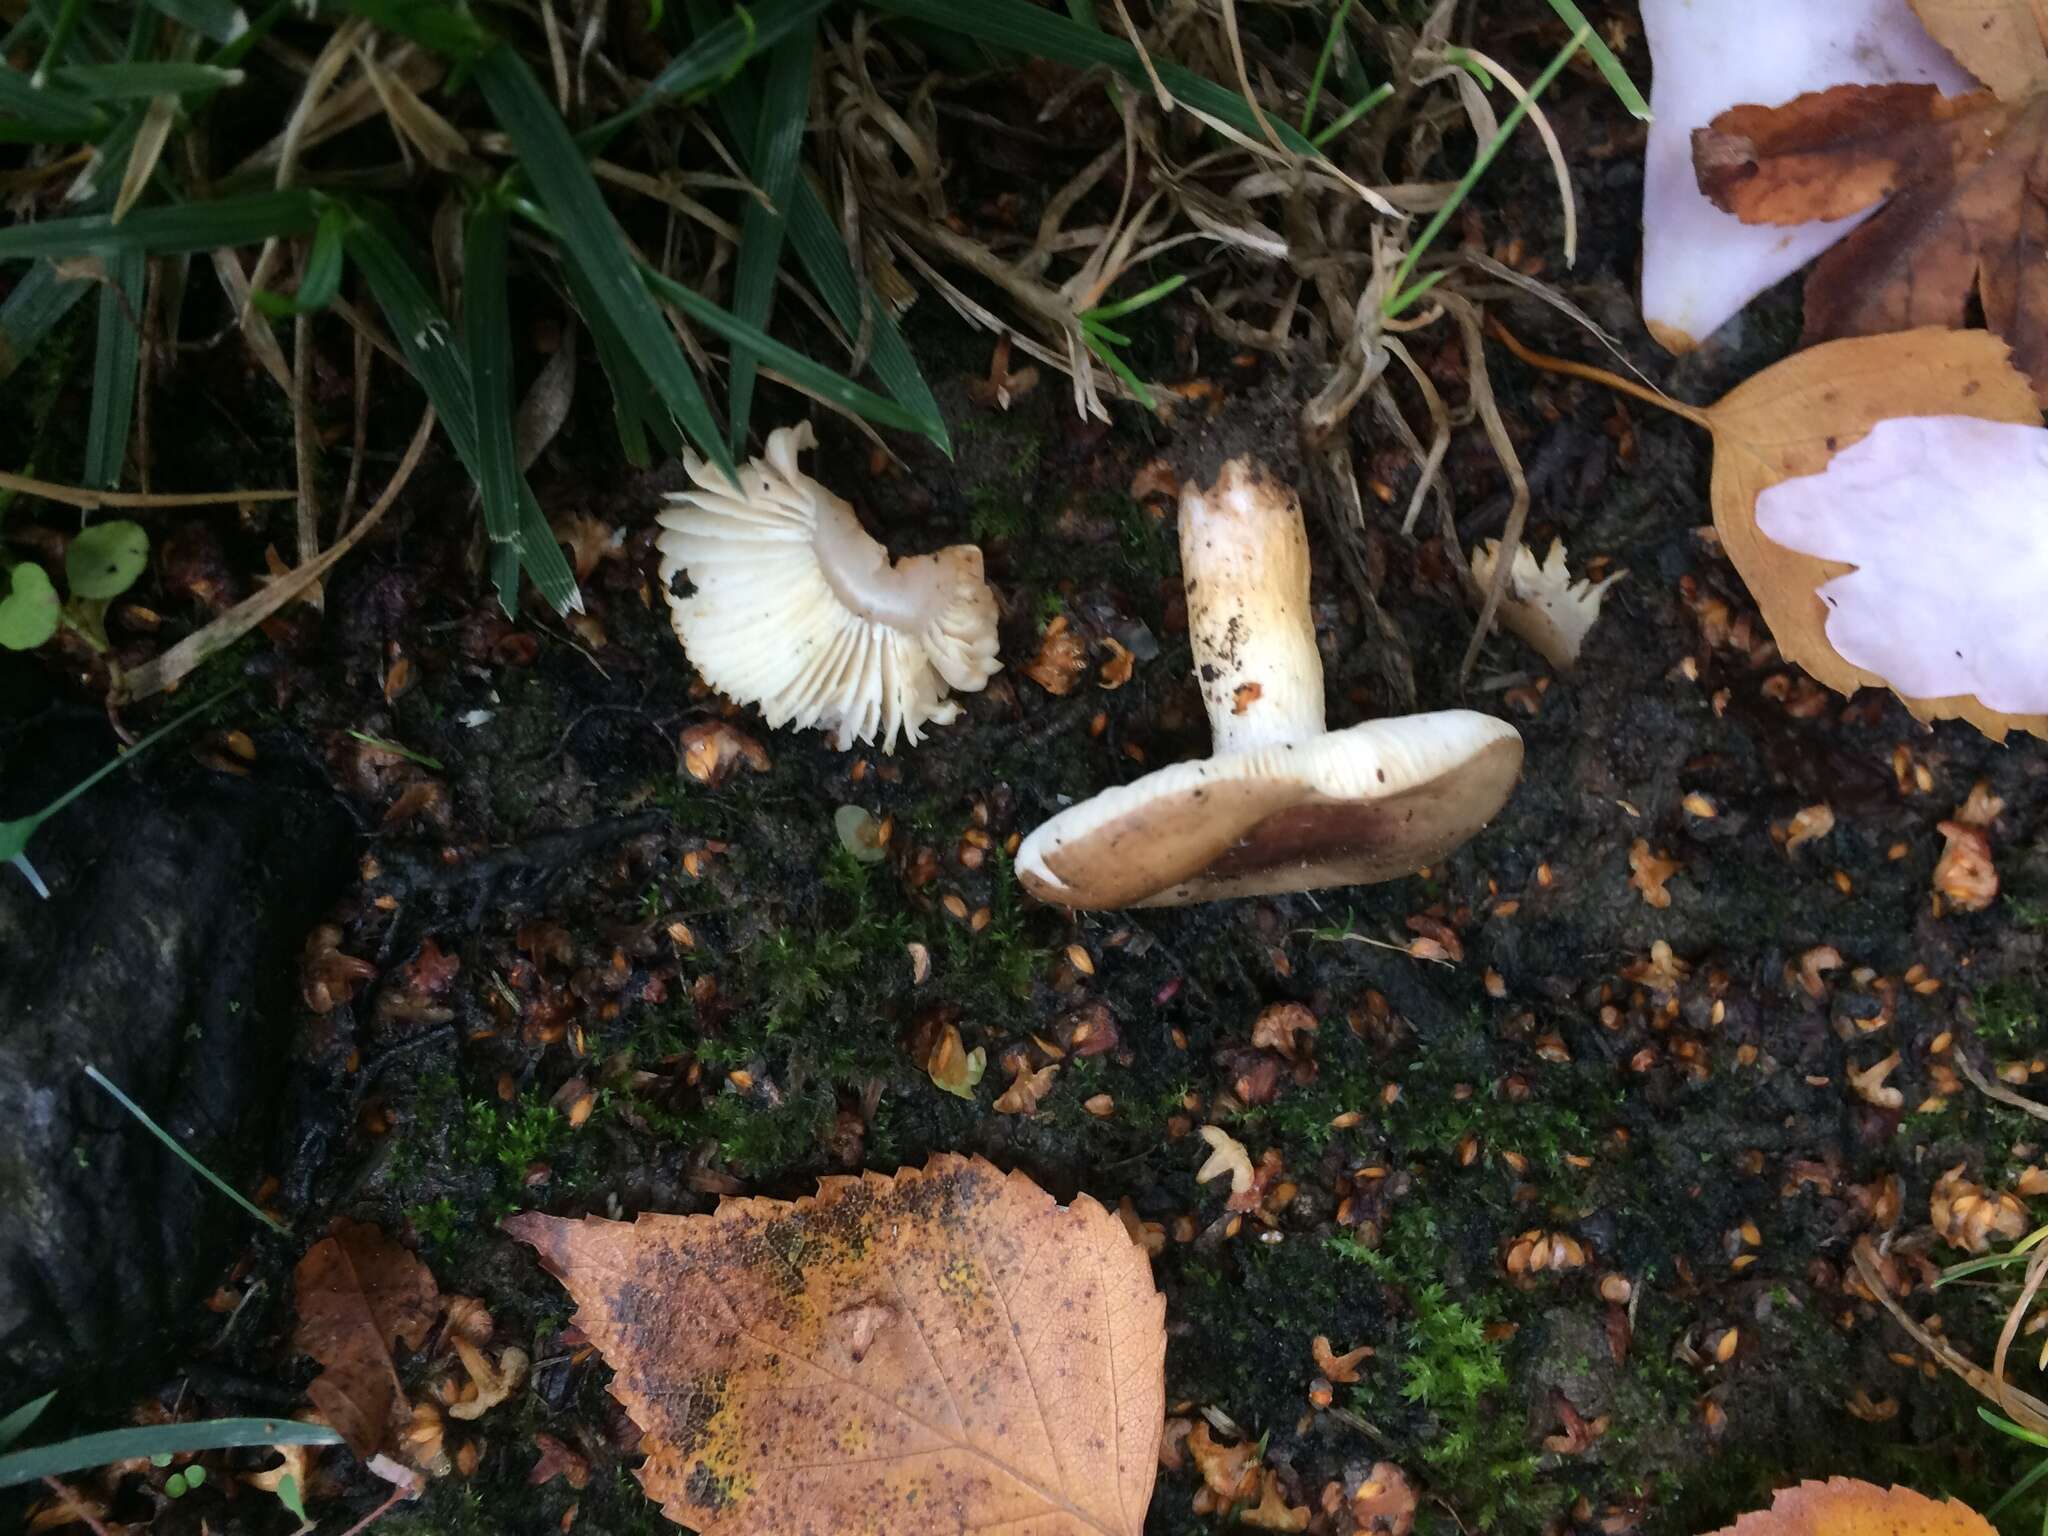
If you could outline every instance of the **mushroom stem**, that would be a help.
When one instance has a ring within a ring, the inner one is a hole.
[[[1194,669],[1212,726],[1215,755],[1311,740],[1325,733],[1322,667],[1309,606],[1310,558],[1301,504],[1294,491],[1253,458],[1241,457],[1226,462],[1212,488],[1186,483],[1181,492],[1179,534]]]

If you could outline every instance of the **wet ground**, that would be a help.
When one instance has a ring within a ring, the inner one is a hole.
[[[1005,412],[968,398],[988,348],[926,302],[912,332],[955,429],[956,458],[907,442],[896,467],[830,420],[815,466],[899,553],[975,539],[1002,601],[1004,674],[925,746],[887,758],[767,729],[696,686],[653,588],[652,515],[676,471],[622,475],[600,411],[544,456],[534,483],[553,519],[590,518],[589,618],[495,617],[463,568],[473,516],[448,464],[420,481],[397,531],[348,563],[312,616],[209,666],[257,680],[237,716],[256,748],[249,774],[323,783],[355,822],[357,857],[319,939],[376,971],[318,997],[312,957],[275,1039],[301,1084],[266,1162],[300,1231],[345,1213],[404,1235],[449,1292],[477,1296],[538,1362],[531,1392],[462,1430],[475,1459],[385,1530],[532,1531],[655,1531],[599,1363],[559,1344],[565,1297],[492,1222],[507,1211],[703,1211],[730,1191],[795,1196],[822,1174],[969,1150],[1157,1224],[1170,1329],[1168,1405],[1213,1408],[1267,1443],[1298,1501],[1380,1459],[1407,1469],[1434,1529],[1702,1531],[1795,1478],[1849,1471],[1991,1501],[2014,1471],[1968,1394],[1844,1283],[1853,1237],[1894,1227],[1905,1251],[1958,1259],[1926,1232],[1932,1182],[1955,1165],[1994,1189],[2036,1157],[2037,1123],[1956,1079],[1953,1052],[2022,1065],[2039,1045],[2048,885],[2039,749],[1916,724],[1888,697],[1830,698],[1782,665],[1705,527],[1708,444],[1689,425],[1491,354],[1490,368],[1536,492],[1529,542],[1628,569],[1568,678],[1505,635],[1488,641],[1469,689],[1455,681],[1470,619],[1437,539],[1397,533],[1413,470],[1368,428],[1360,459],[1388,492],[1354,549],[1409,650],[1419,708],[1472,705],[1513,719],[1528,744],[1525,781],[1493,827],[1427,875],[1370,888],[1174,911],[1070,916],[1021,895],[1005,851],[1064,802],[1207,750],[1188,660],[1171,517],[1130,492],[1144,464],[1199,452],[1207,421],[1079,423],[1053,377]],[[1676,365],[1650,347],[1631,311],[1641,138],[1593,79],[1566,76],[1553,119],[1575,166],[1585,248],[1576,272],[1557,261],[1555,198],[1533,149],[1505,157],[1481,196],[1474,237],[1558,284],[1676,394],[1708,400],[1790,345],[1797,295],[1775,294],[1712,351]],[[221,1342],[182,1345],[162,1380],[293,1384],[288,1247],[241,1249],[220,1248],[228,1284],[266,1283]],[[201,358],[202,388],[163,403],[169,461],[289,464],[289,431],[253,381]],[[1396,708],[1321,494],[1310,488],[1317,622],[1335,724]],[[1147,339],[1156,376],[1212,380],[1222,422],[1296,398],[1293,380],[1205,341],[1171,302]],[[1935,912],[1936,827],[1983,780],[2007,803],[1992,836],[2005,896],[1986,913]],[[1233,1220],[1221,1184],[1196,1184],[1205,1122],[1280,1160],[1266,1208]],[[1449,460],[1465,544],[1498,530],[1507,492],[1481,432],[1464,430]],[[710,786],[685,772],[679,732],[721,720],[757,741],[769,760]],[[913,1052],[949,1023],[990,1062],[971,1102],[940,1091]],[[1943,1294],[1945,1332],[1984,1359],[2009,1296],[1990,1287]],[[1251,1047],[1254,1020],[1276,1003],[1303,1003],[1319,1023],[1291,1063]],[[181,534],[246,573],[273,531],[218,517]],[[1498,313],[1545,350],[1592,357],[1594,342],[1531,300]],[[1089,647],[1064,696],[1026,674],[1059,619]],[[590,1458],[590,1486],[526,1486],[544,1432]],[[1186,1470],[1163,1473],[1148,1530],[1205,1531]],[[1377,1352],[1317,1410],[1315,1336]],[[997,1113],[1012,1058],[1043,1066],[1063,1054],[1036,1113]],[[833,827],[843,804],[890,821],[886,859],[856,861]],[[1511,1273],[1529,1233],[1573,1240],[1562,1272]],[[1426,364],[1458,396],[1467,371],[1449,330],[1420,337]],[[1849,1077],[1896,1051],[1897,1109],[1869,1103]],[[161,571],[151,596],[174,629],[198,614]],[[1825,804],[1833,830],[1788,849],[1795,817]],[[43,413],[34,445],[66,461],[62,409]],[[1102,685],[1113,639],[1136,655],[1127,682]],[[1632,884],[1631,850],[1676,868]],[[186,755],[164,770],[172,785],[212,770]],[[362,1479],[334,1490],[366,1510],[379,1495]]]

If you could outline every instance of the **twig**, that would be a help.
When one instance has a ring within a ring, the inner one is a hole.
[[[2048,1121],[2048,1106],[2027,1098],[1986,1076],[1975,1065],[1966,1052],[1958,1050],[1955,1054],[1957,1064],[1962,1073],[1971,1084],[1988,1097],[2040,1119]]]
[[[110,1536],[108,1529],[97,1516],[87,1506],[79,1494],[54,1476],[45,1475],[42,1480],[45,1485],[66,1502],[71,1512],[97,1536]]]
[[[215,653],[228,646],[290,602],[359,542],[377,523],[396,500],[414,472],[432,432],[436,414],[429,405],[406,452],[378,500],[346,535],[315,559],[279,577],[148,663],[124,674],[120,684],[123,702],[144,698],[172,686]]]
[[[106,507],[134,510],[165,509],[249,502],[270,502],[292,499],[296,493],[291,490],[236,490],[189,493],[126,492],[75,487],[0,471],[0,490],[7,490],[91,511]]]

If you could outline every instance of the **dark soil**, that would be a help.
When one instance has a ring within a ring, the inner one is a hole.
[[[679,474],[628,475],[594,408],[535,471],[544,506],[625,529],[624,551],[583,583],[596,628],[494,615],[466,561],[475,520],[452,464],[418,481],[397,530],[348,562],[312,614],[206,669],[257,683],[232,713],[256,744],[256,780],[318,778],[354,825],[358,876],[324,917],[379,975],[324,1014],[297,1003],[271,1034],[300,1091],[264,1161],[298,1241],[215,1235],[201,1257],[234,1292],[263,1283],[229,1329],[198,1308],[160,1359],[96,1375],[71,1406],[119,1411],[143,1393],[259,1412],[312,1374],[290,1351],[292,1263],[332,1216],[373,1220],[415,1244],[446,1292],[474,1295],[539,1363],[530,1391],[449,1437],[476,1455],[385,1531],[513,1531],[656,1531],[598,1361],[549,1342],[568,1322],[563,1291],[493,1225],[503,1212],[707,1211],[725,1191],[797,1196],[824,1174],[967,1150],[1165,1226],[1169,1404],[1213,1407],[1268,1444],[1297,1502],[1383,1458],[1408,1470],[1433,1530],[1705,1530],[1795,1479],[1848,1471],[1991,1502],[2014,1471],[1969,1394],[1843,1284],[1849,1249],[1887,1175],[1903,1187],[1898,1231],[1943,1264],[1961,1256],[1925,1238],[1930,1184],[1952,1166],[1998,1188],[2036,1154],[2037,1123],[1947,1078],[1940,1050],[2022,1061],[2040,1045],[2048,900],[2040,750],[1917,725],[1890,697],[1824,697],[1773,657],[1737,578],[1704,534],[1709,445],[1687,424],[1491,354],[1488,364],[1536,491],[1528,542],[1629,568],[1571,677],[1497,635],[1462,693],[1455,675],[1472,619],[1438,539],[1398,534],[1414,470],[1361,410],[1360,460],[1390,496],[1354,534],[1310,484],[1317,617],[1334,723],[1395,711],[1406,673],[1422,709],[1464,704],[1506,714],[1528,742],[1525,782],[1491,829],[1426,875],[1376,887],[1180,910],[1070,917],[1021,895],[1002,850],[1065,803],[1208,746],[1188,659],[1172,522],[1127,493],[1146,460],[1193,463],[1247,438],[1286,459],[1304,381],[1220,350],[1175,298],[1152,317],[1153,374],[1219,382],[1216,420],[1078,422],[1056,376],[1002,414],[967,399],[989,347],[926,299],[913,333],[955,431],[955,459],[906,441],[893,471],[829,417],[816,467],[899,552],[978,540],[1004,607],[1003,675],[925,746],[883,759],[731,716],[773,759],[712,789],[679,773],[678,730],[728,713],[694,681],[652,586],[655,499]],[[1577,270],[1563,271],[1549,173],[1528,139],[1487,180],[1468,228],[1495,253],[1532,261],[1673,393],[1708,400],[1792,344],[1797,294],[1772,295],[1706,351],[1675,365],[1647,343],[1632,307],[1642,137],[1591,74],[1569,74],[1553,102],[1584,218]],[[292,460],[269,385],[208,353],[159,394],[157,430],[189,484],[272,483]],[[1315,1011],[1314,1066],[1222,1121],[1255,1155],[1277,1149],[1296,1193],[1266,1221],[1229,1222],[1194,1135],[1247,1070],[1253,1019],[1281,1000]],[[1994,836],[2005,896],[1985,914],[1932,912],[1936,827],[1981,779],[2007,802]],[[1106,1008],[1119,1050],[1065,1063],[1035,1116],[995,1114],[1005,1055]],[[1051,616],[1140,657],[1128,685],[1053,696],[1022,673]],[[72,463],[82,379],[46,377],[7,434],[10,461]],[[1507,488],[1479,430],[1464,429],[1449,461],[1464,545],[1499,530]],[[212,549],[241,582],[289,531],[224,515],[158,527],[159,547]],[[947,1019],[991,1062],[973,1103],[936,1089],[904,1047],[920,1026]],[[285,1529],[273,1504],[211,1490],[164,1515],[158,1529]],[[1985,1359],[2010,1293],[1990,1287],[1942,1294],[1945,1332]],[[1378,1352],[1327,1412],[1309,1406],[1315,1335]],[[1514,1283],[1506,1249],[1531,1228],[1574,1236],[1584,1268]],[[1573,356],[1598,348],[1556,313],[1521,298],[1496,309],[1526,341]],[[839,848],[832,812],[846,802],[894,820],[887,861],[863,866]],[[541,1431],[591,1458],[590,1486],[526,1486]],[[1148,1530],[1205,1531],[1186,1471],[1162,1474]],[[1897,1050],[1904,1111],[1866,1105],[1847,1075]],[[1406,668],[1386,654],[1339,551],[1341,539],[1408,648]],[[1448,326],[1416,338],[1427,366],[1461,399],[1466,366]],[[1661,908],[1630,885],[1636,841],[1678,863]],[[1691,970],[1670,1004],[1638,975],[1659,940]],[[165,568],[153,578],[168,637],[203,616]],[[1463,945],[1451,966],[1400,952],[1434,920]],[[382,1496],[362,1473],[336,1473],[329,1522]],[[1783,825],[1825,802],[1834,831],[1788,854]],[[420,813],[388,826],[385,813],[411,783],[439,785]],[[1797,970],[1817,946],[1841,956],[1814,996]],[[1573,1415],[1607,1425],[1588,1450],[1557,1441]],[[84,803],[42,838],[79,838],[97,812]],[[439,767],[379,754],[350,732],[397,743]],[[596,1107],[573,1129],[564,1111],[587,1086]],[[1600,1299],[1608,1275],[1632,1284],[1626,1307]],[[910,943],[929,948],[930,979],[914,984]]]

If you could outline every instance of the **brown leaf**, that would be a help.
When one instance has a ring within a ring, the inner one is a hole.
[[[925,1061],[926,1072],[935,1085],[946,1092],[973,1102],[973,1090],[985,1073],[986,1049],[978,1047],[971,1051],[966,1050],[958,1026],[948,1021],[943,1026]]]
[[[545,1432],[536,1432],[534,1441],[541,1454],[528,1477],[529,1486],[541,1486],[559,1476],[573,1489],[581,1490],[588,1485],[591,1469],[586,1458],[570,1448],[558,1438]]]
[[[621,557],[621,549],[616,530],[610,525],[585,513],[559,516],[551,522],[550,529],[556,541],[569,550],[574,571],[579,582],[587,581],[602,560]]]
[[[2043,13],[2038,0],[1911,0],[1911,5],[1929,34],[2002,100],[2019,100],[2048,81],[2048,46],[2044,46]]]
[[[1146,1259],[1114,1216],[1085,1195],[1063,1209],[1021,1173],[1005,1176],[985,1162],[941,1154],[921,1170],[824,1180],[817,1196],[798,1201],[728,1200],[711,1216],[643,1215],[635,1224],[517,1214],[503,1228],[533,1246],[578,1302],[577,1322],[616,1371],[611,1390],[647,1433],[642,1483],[670,1517],[708,1536],[783,1536],[799,1531],[910,1531],[929,1527],[941,1510],[948,1530],[1010,1525],[1043,1536],[1140,1536],[1156,1470],[1164,1412],[1164,1308]]]
[[[1847,84],[1798,96],[1781,106],[1737,105],[1692,133],[1693,162],[1700,190],[1709,200],[1746,223],[1784,225],[1843,218],[1870,208],[1899,189],[1953,172],[2005,126],[2006,110],[1983,92],[1952,100],[1926,84]]]
[[[395,1342],[417,1351],[439,1313],[439,1290],[425,1264],[374,1226],[342,1220],[302,1258],[293,1274],[299,1320],[293,1342],[294,1351],[316,1358],[326,1369],[308,1388],[308,1398],[364,1460],[386,1446],[411,1415],[392,1352]]]
[[[1984,419],[2038,425],[2041,411],[2025,378],[2012,368],[2005,343],[1984,331],[1921,330],[1834,342],[1795,354],[1751,378],[1697,417],[1714,435],[1712,498],[1715,526],[1725,551],[1753,595],[1783,657],[1842,694],[1885,682],[1845,661],[1826,639],[1826,609],[1817,589],[1851,568],[1787,549],[1766,539],[1756,524],[1756,500],[1763,491],[1785,479],[1821,472],[1835,453],[1862,439],[1877,421],[1892,416],[1970,415]],[[1998,741],[2012,728],[2048,737],[2048,716],[2008,716],[1989,709],[1971,696],[1905,700],[1908,709],[1922,721],[1961,717]]]
[[[1351,1515],[1361,1532],[1385,1532],[1389,1536],[1407,1536],[1413,1526],[1418,1501],[1412,1487],[1399,1467],[1390,1462],[1376,1462],[1352,1496]]]
[[[1036,655],[1020,670],[1054,696],[1063,696],[1071,692],[1088,667],[1086,643],[1071,628],[1065,615],[1057,615],[1047,626]]]
[[[1776,1492],[1770,1510],[1748,1513],[1712,1536],[1993,1536],[1991,1525],[1961,1501],[1938,1502],[1905,1488],[1886,1488],[1853,1479],[1834,1478],[1824,1482],[1807,1482]]]
[[[726,722],[714,720],[694,724],[685,728],[680,737],[685,769],[693,779],[714,789],[722,785],[742,763],[755,772],[767,772],[771,766],[769,755],[759,742]]]

